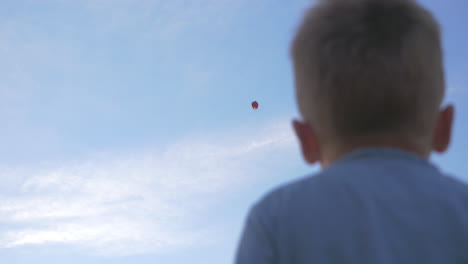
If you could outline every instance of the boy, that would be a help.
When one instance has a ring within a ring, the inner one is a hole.
[[[452,105],[440,108],[445,89],[442,51],[439,26],[431,14],[417,3],[410,0],[322,0],[308,11],[293,41],[291,52],[294,68],[296,93],[302,120],[293,122],[306,162],[320,164],[323,170],[315,176],[302,179],[274,190],[253,206],[249,214],[236,256],[236,264],[398,263],[468,263],[468,187],[456,180],[444,175],[428,161],[431,151],[444,152],[449,145],[454,110]]]

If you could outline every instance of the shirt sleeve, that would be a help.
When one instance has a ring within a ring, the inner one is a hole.
[[[235,264],[276,264],[276,254],[270,229],[265,221],[271,220],[265,215],[261,215],[257,207],[253,207],[250,211],[245,224],[237,251],[235,262]]]

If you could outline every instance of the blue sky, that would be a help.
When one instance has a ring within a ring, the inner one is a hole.
[[[5,0],[0,3],[0,121],[0,181],[0,258],[6,263],[228,263],[232,260],[246,212],[253,201],[273,187],[318,170],[304,165],[289,122],[298,115],[294,100],[291,65],[288,55],[289,43],[304,9],[311,2],[304,0],[282,1],[256,0],[79,0]],[[468,146],[468,93],[466,67],[468,37],[464,34],[468,9],[464,0],[420,1],[436,15],[443,27],[448,89],[446,102],[454,103],[457,109],[453,142],[447,154],[433,156],[433,160],[445,171],[468,182],[466,157]],[[252,100],[260,101],[260,110],[254,111],[249,107]]]

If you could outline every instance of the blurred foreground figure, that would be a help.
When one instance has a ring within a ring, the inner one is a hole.
[[[454,110],[452,105],[441,108],[445,88],[441,40],[439,27],[432,15],[415,1],[407,0],[325,0],[319,2],[308,11],[292,43],[291,54],[293,60],[297,100],[302,119],[293,123],[306,163],[320,163],[322,170],[317,174],[280,187],[266,195],[251,208],[238,247],[235,264],[295,264],[350,263],[363,264],[468,263],[468,187],[453,178],[444,175],[428,160],[432,151],[444,152],[449,145]]]

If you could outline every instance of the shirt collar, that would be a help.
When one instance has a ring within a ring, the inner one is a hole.
[[[373,158],[382,159],[392,159],[405,160],[423,163],[427,165],[431,165],[428,159],[421,157],[414,153],[395,148],[390,148],[387,147],[383,148],[360,148],[353,151],[345,155],[336,161],[336,163],[339,163],[352,160],[361,159],[375,159]]]

